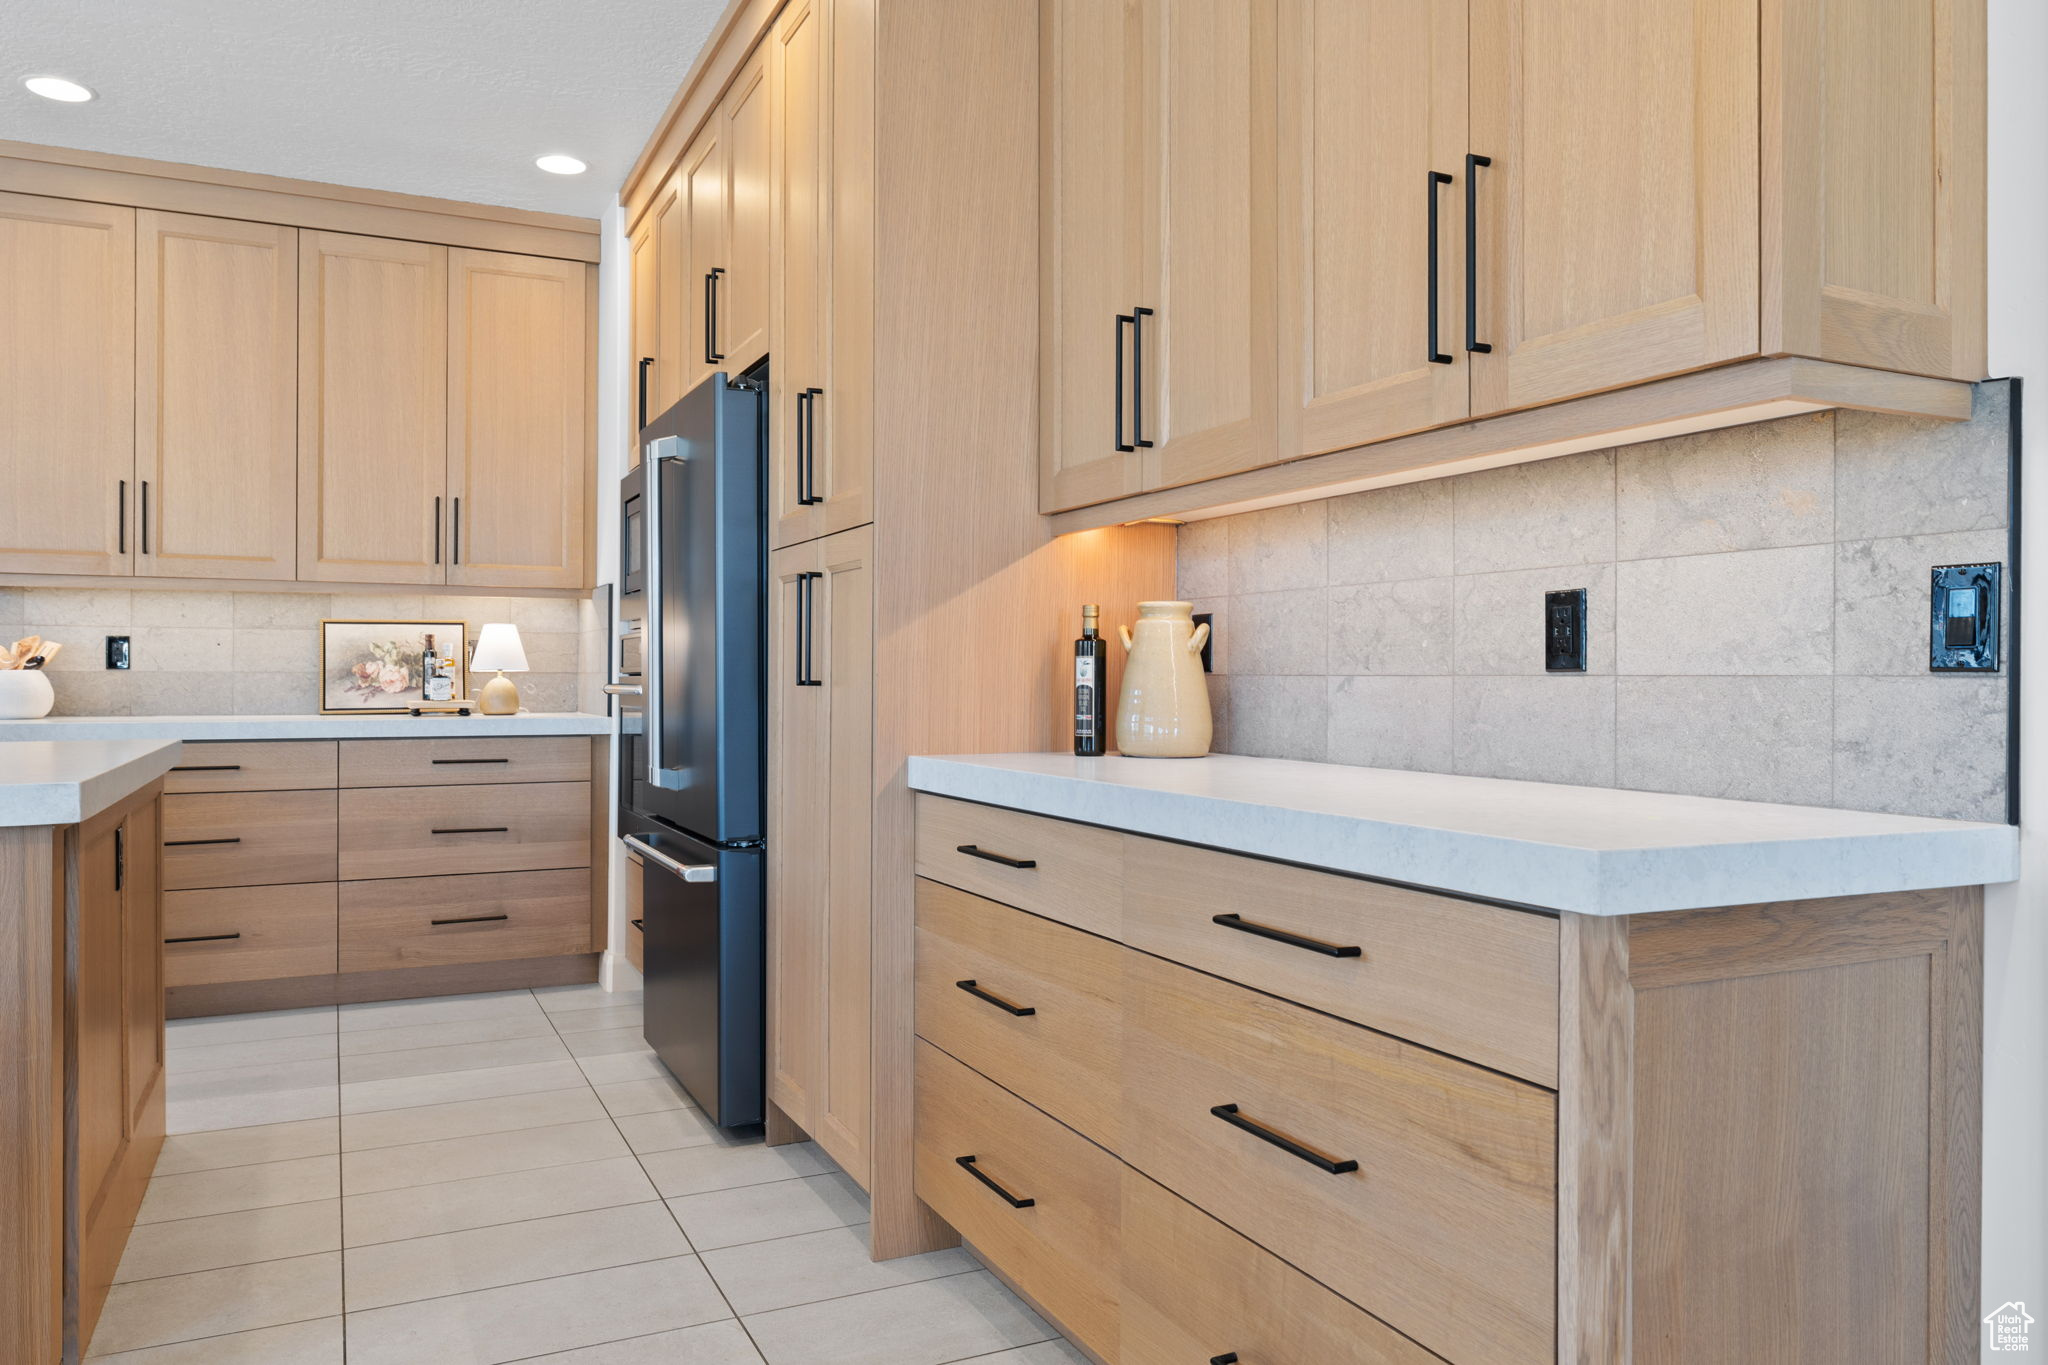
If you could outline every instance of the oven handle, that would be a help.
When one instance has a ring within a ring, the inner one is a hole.
[[[650,859],[687,882],[694,883],[711,883],[716,881],[717,871],[715,864],[693,865],[685,864],[660,851],[636,836],[624,835],[621,841],[644,857]]]

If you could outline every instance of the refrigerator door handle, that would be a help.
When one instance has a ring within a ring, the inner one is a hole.
[[[624,835],[621,841],[644,857],[650,859],[687,882],[694,883],[711,883],[717,880],[716,864],[692,865],[683,863],[652,846],[636,836]]]
[[[663,580],[666,557],[663,542],[663,461],[681,458],[681,439],[665,436],[647,444],[644,463],[645,589],[645,656],[643,668],[645,744],[650,785],[671,790],[679,785],[665,759],[666,724],[663,709],[665,686],[665,645]]]

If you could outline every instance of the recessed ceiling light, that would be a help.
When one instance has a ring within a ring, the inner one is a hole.
[[[587,168],[586,163],[574,157],[562,154],[548,154],[537,158],[535,165],[544,171],[561,175],[574,175],[583,173]]]
[[[24,84],[32,92],[46,98],[62,102],[84,102],[92,100],[95,96],[92,90],[70,80],[53,76],[34,76],[25,79]]]

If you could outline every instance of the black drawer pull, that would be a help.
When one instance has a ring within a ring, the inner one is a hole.
[[[957,847],[956,852],[1017,869],[1034,869],[1037,865],[1034,859],[1016,859],[983,850],[976,845],[964,844]]]
[[[434,765],[465,765],[488,764],[505,764],[510,762],[509,758],[499,757],[497,758],[439,758],[429,761]]]
[[[166,945],[173,944],[217,941],[238,940],[242,935],[238,932],[220,934],[202,935],[169,938],[162,940]]]
[[[1279,1133],[1241,1115],[1237,1104],[1227,1104],[1212,1107],[1209,1113],[1331,1174],[1343,1174],[1358,1171],[1358,1162],[1354,1160],[1334,1160]]]
[[[632,919],[629,922],[634,928],[644,932],[644,920],[640,919]]]
[[[975,1156],[969,1155],[956,1158],[956,1163],[977,1180],[1004,1199],[1013,1208],[1018,1209],[1029,1208],[1035,1206],[1035,1199],[1029,1198],[1020,1199],[1012,1194],[1000,1184],[978,1169]]]
[[[1212,923],[1271,940],[1337,958],[1359,958],[1363,956],[1361,947],[1333,944],[1246,920],[1233,913],[1212,916]]]
[[[170,770],[175,772],[212,771],[240,771],[243,765],[235,764],[213,764],[211,765],[183,765],[175,766]]]
[[[1018,1007],[980,988],[975,980],[956,981],[956,987],[1017,1017],[1026,1017],[1036,1015],[1035,1007]]]
[[[1209,1365],[1238,1365],[1239,1357],[1237,1352],[1228,1352],[1211,1358]]]
[[[500,833],[509,832],[509,827],[463,827],[459,828],[433,828],[429,830],[432,835],[476,834]]]
[[[434,926],[488,922],[505,921],[509,919],[509,915],[504,913],[463,917],[431,919],[430,924]]]
[[[164,847],[194,846],[205,845],[229,845],[241,843],[240,837],[181,840],[164,840]]]

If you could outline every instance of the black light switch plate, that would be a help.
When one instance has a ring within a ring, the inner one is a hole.
[[[1930,671],[1998,671],[2002,574],[2002,563],[1939,566],[1931,569],[1930,636]]]
[[[1545,657],[1547,671],[1587,671],[1586,621],[1587,593],[1585,589],[1550,591],[1545,596]]]
[[[107,636],[105,640],[105,665],[106,669],[127,670],[131,665],[130,636]]]

